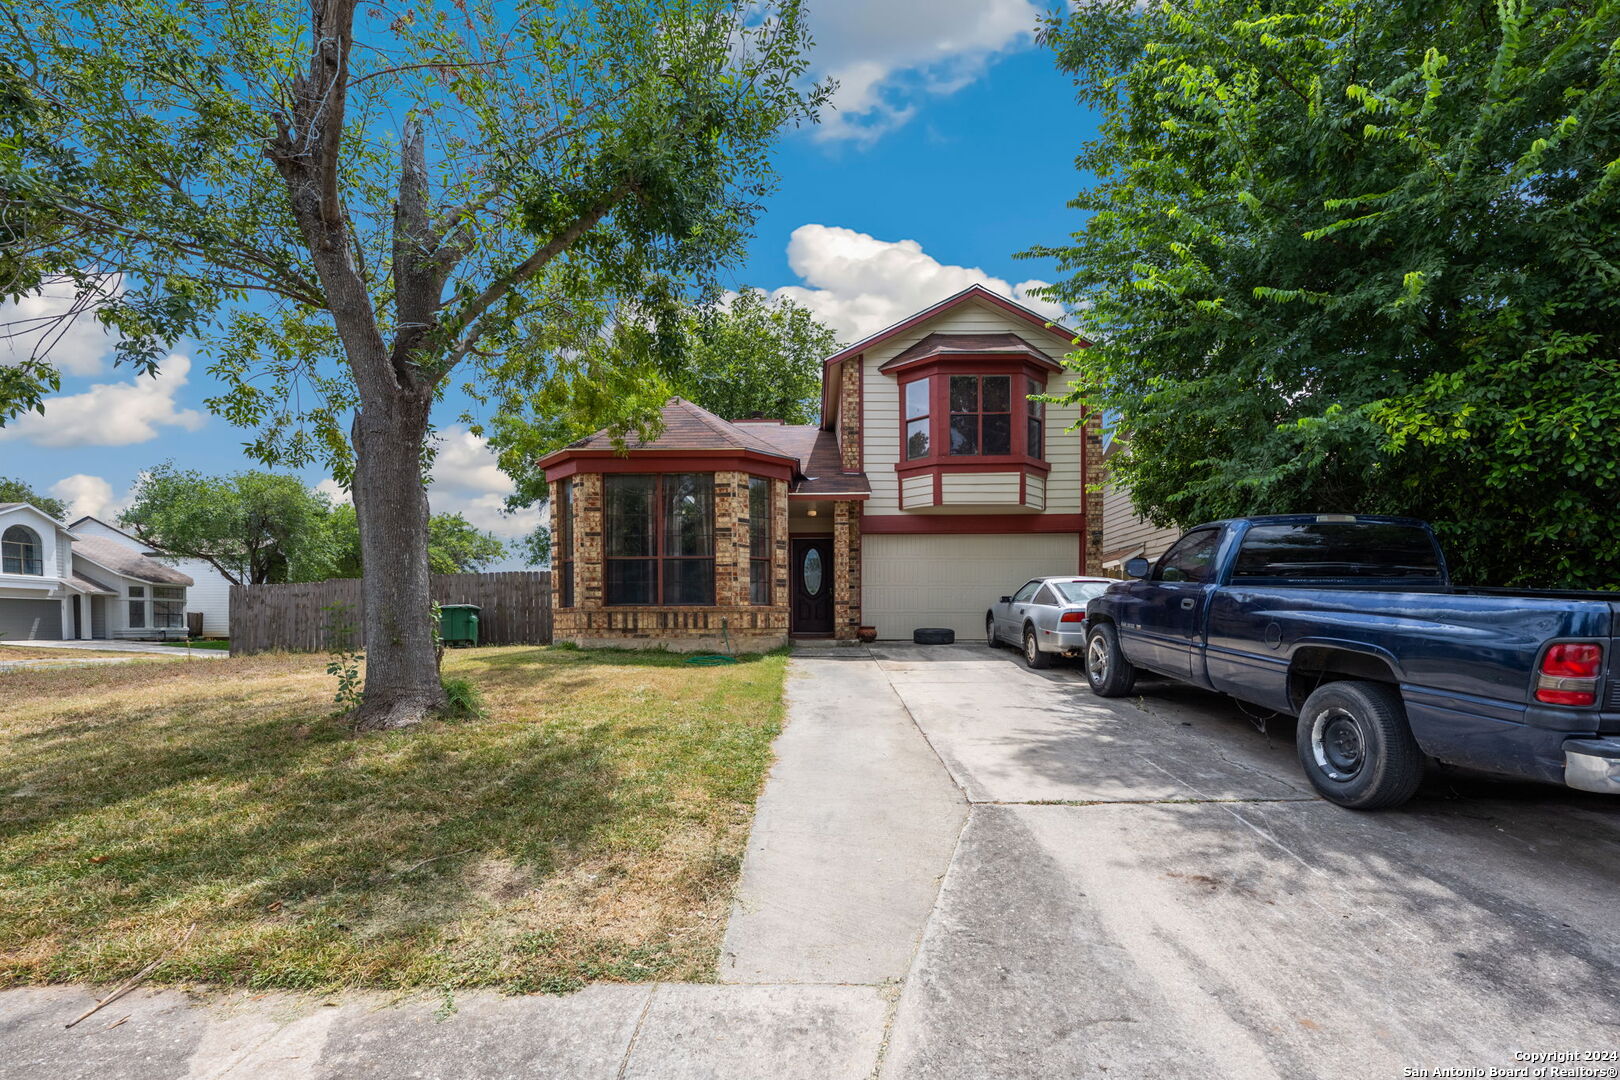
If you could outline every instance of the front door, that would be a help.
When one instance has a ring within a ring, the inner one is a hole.
[[[798,635],[832,634],[834,627],[832,542],[830,538],[794,538],[791,545],[791,633]]]

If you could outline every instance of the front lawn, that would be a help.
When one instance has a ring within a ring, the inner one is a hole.
[[[127,977],[196,928],[195,933],[150,980],[293,988],[493,986],[513,991],[563,990],[589,981],[710,978],[757,795],[780,722],[785,656],[774,654],[723,667],[694,667],[669,654],[510,647],[450,651],[445,673],[469,677],[485,691],[488,716],[409,732],[355,737],[334,716],[325,656],[265,656],[191,665],[134,665],[11,671],[0,683],[0,986],[70,980],[106,982]]]

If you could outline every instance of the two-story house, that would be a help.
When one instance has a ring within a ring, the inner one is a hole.
[[[821,424],[791,425],[768,419],[724,419],[679,398],[664,406],[661,435],[620,448],[602,431],[540,460],[551,488],[555,638],[582,644],[666,645],[672,648],[769,648],[792,638],[854,638],[862,625],[874,627],[880,639],[904,639],[921,627],[947,627],[976,639],[988,604],[1034,576],[1099,571],[1101,556],[1101,500],[1087,492],[1102,479],[1097,422],[1079,426],[1080,406],[1043,403],[1035,396],[1065,392],[1060,359],[1081,344],[1075,333],[977,285],[825,358]]]
[[[0,639],[46,640],[185,636],[187,589],[193,583],[189,576],[105,537],[77,534],[33,505],[0,502]]]

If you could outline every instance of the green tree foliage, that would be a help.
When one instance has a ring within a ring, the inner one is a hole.
[[[468,573],[477,571],[505,557],[507,546],[493,534],[476,528],[459,513],[438,513],[429,518],[428,558],[430,571],[435,574]],[[333,550],[333,560],[330,577],[357,578],[363,575],[358,518],[352,505],[339,504],[333,507],[328,523]]]
[[[332,509],[328,498],[307,488],[295,477],[252,471],[223,476],[210,476],[164,463],[142,474],[133,492],[131,505],[120,516],[120,524],[139,539],[169,554],[204,559],[235,584],[255,584],[318,580],[330,576],[335,554],[329,522]]]
[[[1115,413],[1132,440],[1118,470],[1142,510],[1162,525],[1261,511],[1405,512],[1434,519],[1464,580],[1507,585],[1620,586],[1620,66],[1620,3],[1504,0],[1497,4],[1192,0],[1144,7],[1104,0],[1050,23],[1045,33],[1082,96],[1105,114],[1101,134],[1077,160],[1096,180],[1073,204],[1089,216],[1072,244],[1029,253],[1056,257],[1071,275],[1051,295],[1088,310],[1090,347],[1075,356],[1076,395]]]
[[[619,311],[634,310],[654,354],[670,351],[680,301],[713,291],[717,268],[737,262],[762,201],[775,184],[769,156],[782,128],[813,119],[827,88],[804,86],[809,42],[799,0],[578,0],[422,0],[399,8],[330,0],[221,6],[208,0],[80,0],[72,4],[8,4],[0,28],[0,220],[13,230],[0,266],[14,270],[0,291],[15,295],[46,281],[69,282],[118,335],[118,359],[151,372],[181,333],[200,338],[223,390],[209,406],[257,434],[248,449],[261,461],[297,467],[318,461],[351,487],[363,525],[367,684],[358,725],[380,729],[418,722],[444,704],[427,613],[428,506],[421,482],[433,412],[453,375],[501,408],[543,392],[556,409],[592,408],[597,397],[638,383],[637,373],[592,367],[607,356],[589,347]],[[57,377],[48,357],[0,371],[0,420],[35,405]]]
[[[66,522],[67,506],[58,499],[39,493],[24,481],[7,477],[0,477],[0,503],[13,502],[21,502],[28,503],[59,521]]]

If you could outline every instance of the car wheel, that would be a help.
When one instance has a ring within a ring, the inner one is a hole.
[[[1118,697],[1128,695],[1133,688],[1137,673],[1136,669],[1124,656],[1119,645],[1116,628],[1111,623],[1102,623],[1094,628],[1087,639],[1086,658],[1087,678],[1093,693],[1103,697]]]
[[[987,647],[994,649],[999,648],[1001,643],[996,632],[995,620],[993,615],[987,615],[986,622],[986,641]]]
[[[1323,684],[1308,698],[1301,713],[1296,736],[1297,751],[1308,780],[1325,798],[1342,806],[1357,809],[1377,809],[1395,806],[1408,801],[1417,791],[1423,776],[1423,755],[1411,733],[1397,688],[1386,684],[1359,680],[1343,680]]]
[[[1040,670],[1049,668],[1052,664],[1052,654],[1040,651],[1035,629],[1031,626],[1025,628],[1023,639],[1023,653],[1026,664],[1032,669]]]

